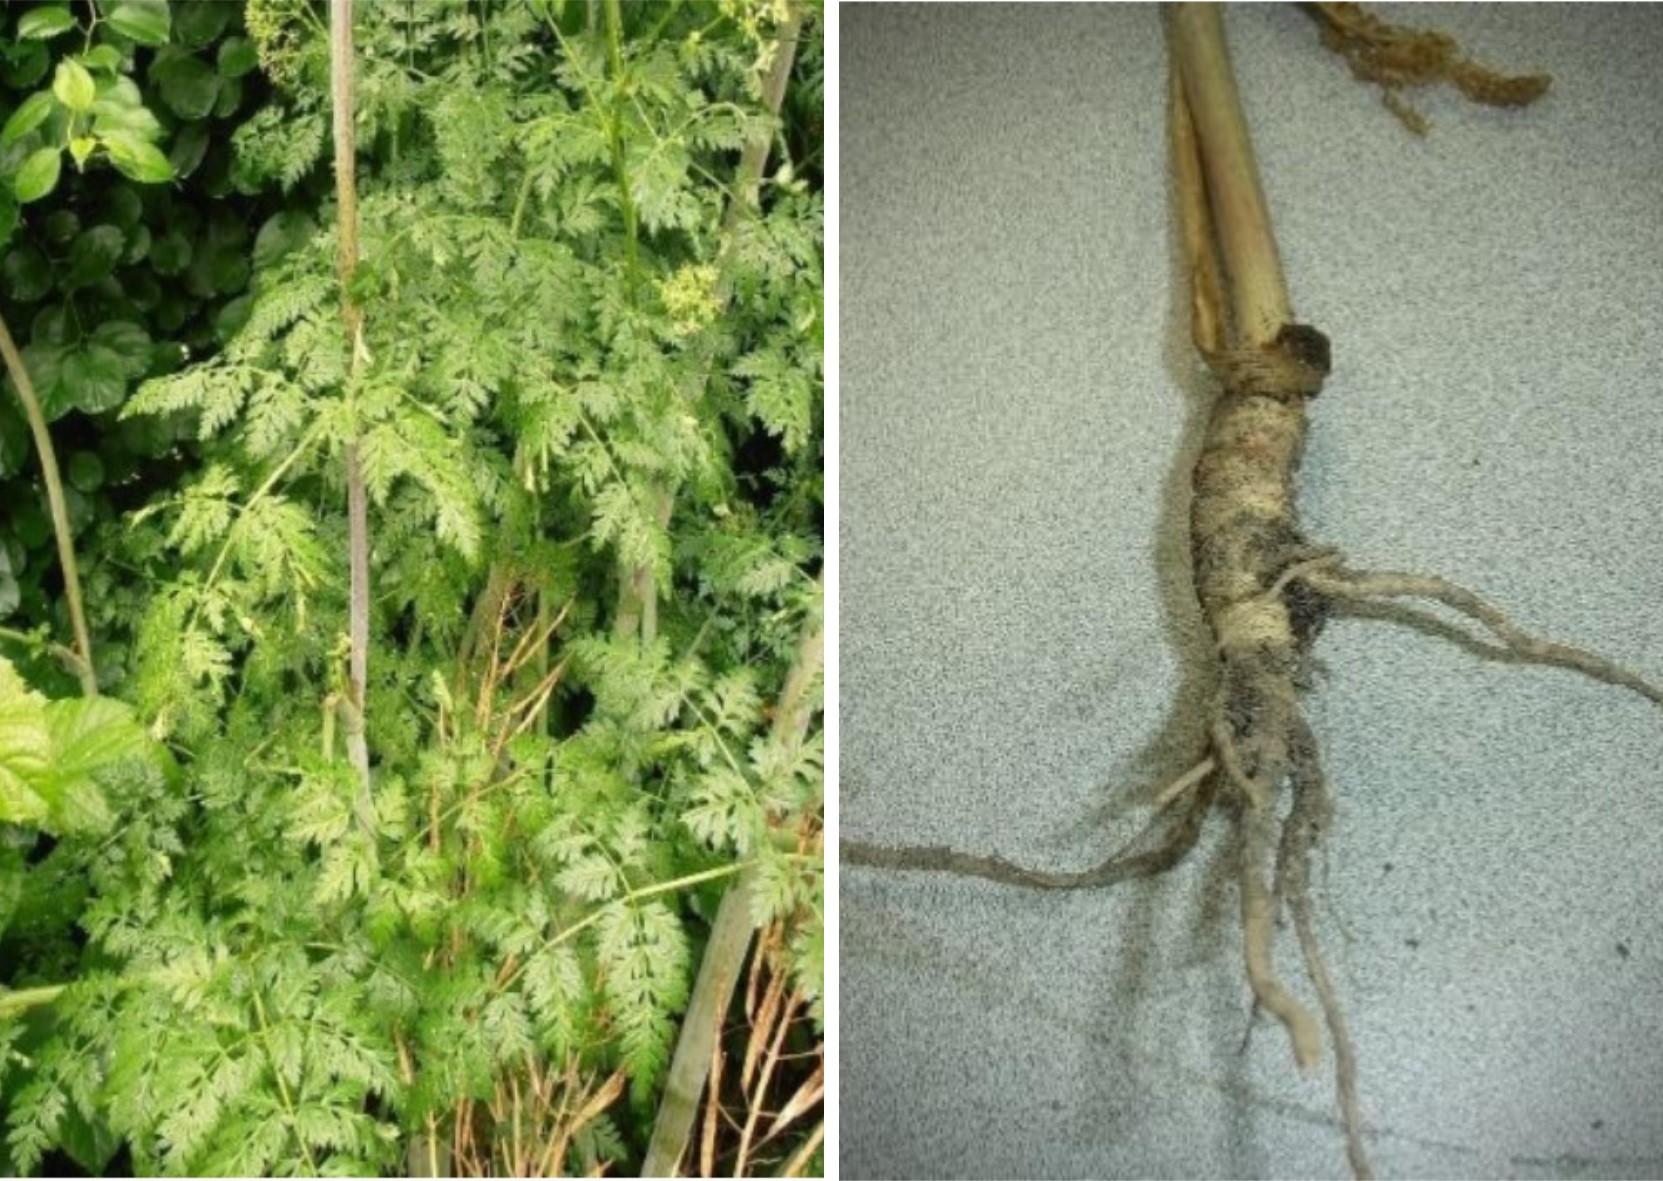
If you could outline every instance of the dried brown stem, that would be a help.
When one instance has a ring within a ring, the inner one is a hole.
[[[755,876],[749,871],[742,873],[721,900],[677,1044],[643,1168],[643,1176],[662,1175],[672,1171],[685,1154],[713,1049],[718,1053],[720,1024],[728,1009],[741,966],[750,945],[753,927],[750,906]],[[819,700],[811,691],[824,668],[824,624],[818,617],[805,621],[800,633],[796,654],[777,701],[772,728],[774,740],[794,749],[804,742]],[[823,598],[824,573],[816,581],[816,602]]]
[[[571,1117],[562,1121],[543,1158],[538,1176],[556,1176],[561,1174],[567,1152],[573,1137],[614,1103],[623,1093],[627,1080],[622,1072],[618,1071],[609,1076],[605,1083],[591,1094]]]
[[[720,1103],[720,1090],[723,1070],[724,1052],[719,1036],[712,1041],[708,1084],[706,1091],[705,1121],[700,1146],[700,1175],[706,1177],[714,1176],[716,1139],[722,1118]]]
[[[782,1177],[794,1177],[801,1176],[803,1171],[824,1139],[824,1124],[822,1120],[805,1141],[787,1160],[778,1175]]]
[[[823,1101],[825,1092],[825,1067],[823,1061],[780,1109],[776,1114],[767,1132],[758,1143],[758,1147],[771,1140]]]
[[[793,990],[785,1001],[773,1030],[755,1087],[751,1094],[749,1111],[742,1130],[734,1176],[743,1176],[771,1080],[778,1063],[784,1039],[804,999],[800,990]],[[780,972],[777,977],[783,981],[786,973]]]
[[[1187,3],[1171,7],[1171,44],[1201,152],[1213,219],[1227,272],[1238,340],[1247,345],[1268,345],[1292,318],[1287,289],[1250,138],[1224,40],[1220,5]]]

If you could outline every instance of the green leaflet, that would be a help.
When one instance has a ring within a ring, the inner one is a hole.
[[[33,827],[56,834],[106,830],[113,821],[98,782],[101,775],[131,760],[142,762],[166,774],[172,770],[171,759],[153,742],[135,720],[130,706],[109,698],[50,701],[28,688],[10,662],[0,658],[0,821]]]

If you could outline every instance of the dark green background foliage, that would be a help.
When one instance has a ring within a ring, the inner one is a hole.
[[[324,4],[79,2],[8,7],[0,34],[0,113],[21,128],[0,151],[0,307],[24,349],[66,471],[101,682],[109,757],[86,764],[97,806],[66,823],[0,813],[0,1171],[34,1171],[54,1151],[90,1170],[401,1172],[418,1131],[535,1062],[627,1075],[630,1097],[572,1141],[569,1168],[637,1160],[710,914],[739,867],[755,867],[754,919],[785,919],[797,985],[819,996],[820,866],[821,737],[797,740],[769,720],[803,636],[819,626],[821,258],[819,13],[809,13],[781,117],[766,112],[756,84],[787,8],[774,3],[391,2],[361,5],[355,28],[363,345],[353,366],[341,322]],[[37,465],[10,390],[0,404],[0,626],[57,640],[69,634]],[[371,648],[366,711],[374,807],[355,808],[356,779],[335,735],[346,674],[345,448],[356,439],[370,498]],[[30,783],[72,682],[37,643],[0,640],[26,681],[0,681],[0,803]],[[758,135],[773,140],[756,208],[733,192],[741,146]],[[643,627],[620,608],[631,569],[660,589]],[[61,983],[52,1005],[7,1008],[6,990]],[[539,710],[542,670],[561,674]]]
[[[97,22],[86,4],[9,5],[0,52],[0,110],[7,112],[0,142],[0,305],[29,366],[67,468],[70,517],[79,534],[143,494],[151,480],[167,480],[175,453],[175,424],[157,421],[120,424],[112,416],[143,377],[169,371],[218,347],[225,325],[219,317],[249,286],[257,230],[285,206],[282,193],[251,178],[234,182],[231,133],[264,104],[268,88],[258,72],[239,4],[157,4],[131,0],[102,5]],[[21,412],[10,393],[0,403],[0,522],[5,525],[0,564],[0,621],[15,613],[32,622],[50,619],[57,578],[49,527]],[[92,104],[79,112],[61,101],[60,73],[73,69],[94,85]],[[93,145],[83,167],[76,164],[74,140]],[[48,175],[52,185],[25,187],[31,175]]]

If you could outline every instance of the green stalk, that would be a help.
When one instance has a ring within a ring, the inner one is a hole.
[[[68,672],[78,677],[82,676],[86,667],[79,653],[72,649],[51,641],[42,641],[38,636],[0,625],[0,639],[48,653],[60,662]]]
[[[345,703],[347,752],[359,781],[355,806],[358,822],[369,832],[374,832],[375,822],[365,724],[370,606],[367,493],[358,448],[356,420],[345,450],[349,540],[349,701]],[[338,269],[342,292],[342,317],[349,354],[349,381],[360,376],[364,354],[362,312],[349,293],[358,259],[358,223],[356,207],[352,0],[333,0],[330,15],[331,80],[335,166],[338,209]]]
[[[58,984],[15,990],[0,990],[0,1020],[8,1020],[34,1008],[53,1003],[67,988],[68,984]]]
[[[307,1167],[312,1175],[317,1175],[318,1170],[307,1143],[300,1139],[294,1103],[271,1042],[269,1026],[259,992],[255,990],[252,995],[260,1034],[291,1132],[299,1141]]]
[[[0,317],[0,350],[24,410],[41,464],[64,582],[65,596],[78,655],[77,669],[84,697],[98,697],[98,686],[89,633],[84,612],[78,569],[60,474],[54,448],[40,403],[26,367],[4,321]]]
[[[626,165],[620,115],[621,101],[616,100],[609,116],[609,143],[613,168],[620,195],[621,209],[625,220],[627,264],[632,301],[638,293],[640,280],[638,215],[632,196]],[[610,64],[614,86],[621,87],[624,71],[622,49],[622,21],[620,0],[606,0],[605,10]]]

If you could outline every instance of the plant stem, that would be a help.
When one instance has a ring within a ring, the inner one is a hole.
[[[84,613],[78,569],[60,474],[53,445],[39,399],[21,356],[2,317],[0,317],[0,351],[24,410],[35,444],[42,470],[64,583],[65,596],[79,659],[77,668],[83,695],[90,698],[98,696],[98,686],[89,633]]]
[[[48,641],[42,644],[38,637],[12,628],[0,626],[0,640],[5,640],[29,647],[41,647],[60,662],[73,675],[80,677],[84,675],[86,667],[79,653],[72,649],[57,643]]]
[[[754,884],[754,871],[747,870],[722,898],[683,1022],[642,1171],[644,1177],[673,1175],[684,1154],[710,1068],[713,1050],[754,930],[750,905]],[[799,638],[797,653],[775,707],[773,738],[795,750],[805,740],[815,703],[807,691],[824,668],[824,625],[817,617],[805,623]],[[823,592],[823,573],[815,585]]]
[[[672,892],[744,872],[753,865],[753,861],[744,861],[697,872],[674,879],[631,890],[617,898],[598,906],[583,918],[563,929],[544,943],[516,969],[496,986],[498,991],[505,991],[517,980],[524,970],[524,965],[540,954],[564,943],[596,923],[613,907]]]
[[[10,1019],[33,1008],[53,1003],[67,988],[68,984],[58,984],[15,990],[0,990],[0,1020]]]
[[[650,45],[657,41],[680,10],[683,0],[670,0],[663,15],[653,26],[644,39],[645,43]]]
[[[358,256],[358,223],[356,206],[352,12],[352,0],[333,0],[330,16],[331,78],[336,183],[338,204],[338,269],[341,286],[342,316],[350,356],[349,384],[359,377],[364,355],[362,313],[350,293]],[[346,703],[346,743],[348,756],[360,780],[355,809],[360,825],[373,832],[374,814],[365,726],[369,632],[369,548],[366,489],[358,449],[356,416],[345,452],[349,537],[349,683],[351,700]]]
[[[1229,333],[1216,245],[1208,205],[1208,196],[1195,129],[1176,63],[1170,70],[1169,120],[1180,243],[1191,289],[1191,332],[1193,345],[1204,358],[1223,350]]]
[[[1187,2],[1170,9],[1172,46],[1197,138],[1211,202],[1212,216],[1229,279],[1238,347],[1267,345],[1292,318],[1288,292],[1251,142],[1224,39],[1219,5]]]
[[[252,993],[259,1031],[287,1118],[291,1132],[299,1142],[309,1171],[315,1176],[317,1172],[317,1167],[305,1140],[300,1137],[294,1104],[275,1051],[272,1046],[269,1027],[258,989]]]
[[[772,134],[759,134],[745,144],[735,178],[732,200],[724,214],[716,261],[718,274],[715,292],[719,314],[727,309],[732,287],[730,260],[741,218],[757,210],[762,173],[772,145]],[[643,565],[621,571],[617,610],[614,617],[614,634],[623,638],[640,630],[643,644],[651,644],[657,635],[657,593],[650,567]],[[779,114],[795,58],[803,20],[800,4],[792,2],[787,17],[779,27],[773,59],[761,85],[764,107],[772,116]],[[652,510],[660,528],[667,528],[673,515],[676,492],[673,487],[659,486],[652,491]]]
[[[608,115],[609,143],[613,168],[620,195],[620,205],[625,221],[626,253],[631,301],[637,296],[640,280],[638,215],[633,199],[626,165],[623,139],[619,116],[622,103],[618,95]],[[622,21],[620,0],[606,0],[605,10],[610,68],[614,87],[621,88],[624,72],[622,50]]]
[[[724,214],[723,235],[718,262],[719,269],[717,297],[724,309],[731,295],[731,273],[725,263],[734,246],[735,232],[740,221],[757,210],[762,177],[773,143],[773,133],[767,132],[752,137],[744,146],[736,172],[732,199]],[[784,96],[795,61],[803,18],[800,3],[792,2],[788,8],[788,15],[778,28],[772,61],[761,82],[762,107],[771,115],[778,116],[783,106]]]

